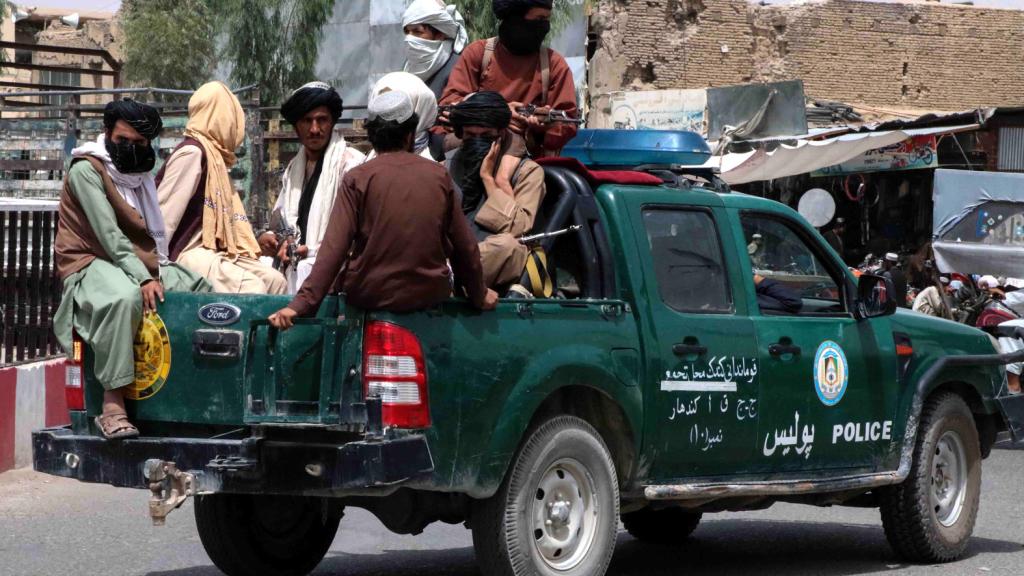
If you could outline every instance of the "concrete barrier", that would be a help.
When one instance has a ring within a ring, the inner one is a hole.
[[[65,365],[63,358],[0,369],[0,472],[16,467],[30,466],[32,462],[32,449],[31,432],[39,428],[69,424],[69,417],[64,389]]]

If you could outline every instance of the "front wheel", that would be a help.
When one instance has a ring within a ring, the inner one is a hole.
[[[325,498],[278,496],[256,496],[244,494],[217,494],[195,497],[195,515],[198,532],[204,547],[214,564],[228,576],[266,575],[271,576],[302,576],[312,571],[323,558],[334,539],[343,511],[342,507]]]
[[[943,394],[929,400],[923,409],[910,474],[902,484],[880,490],[881,515],[887,538],[896,552],[908,560],[923,563],[949,562],[956,559],[963,553],[972,534],[979,507],[981,480],[981,459],[979,438],[972,414],[962,399],[954,394]]]
[[[552,419],[535,429],[518,452],[504,482],[495,495],[479,503],[473,511],[472,529],[475,554],[484,574],[491,576],[602,576],[607,569],[614,548],[617,530],[619,496],[616,472],[609,451],[595,429],[582,419],[570,416],[561,416]]]

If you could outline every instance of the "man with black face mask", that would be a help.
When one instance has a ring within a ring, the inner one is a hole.
[[[532,229],[536,215],[545,192],[543,169],[530,159],[513,157],[507,153],[508,141],[507,131],[512,115],[506,100],[496,92],[480,92],[469,96],[451,110],[450,120],[456,135],[461,139],[461,146],[448,161],[449,171],[461,196],[462,210],[469,220],[478,240],[485,283],[490,287],[505,287],[519,280],[526,265],[529,250],[517,240]],[[507,184],[496,179],[498,165],[511,156],[516,166]]]
[[[499,181],[507,181],[518,162],[514,159],[524,157],[529,149],[531,156],[555,155],[576,133],[576,125],[565,123],[545,123],[537,116],[524,116],[517,111],[527,105],[563,111],[570,117],[576,117],[577,111],[573,76],[564,58],[553,50],[541,46],[550,29],[552,0],[493,0],[492,7],[495,15],[500,21],[498,37],[472,43],[464,51],[453,71],[439,104],[444,105],[456,104],[470,94],[482,91],[498,91],[507,101],[512,113],[511,130],[515,136],[500,168]]]
[[[156,160],[151,141],[161,132],[161,119],[155,108],[126,99],[109,103],[104,112],[104,132],[97,140],[72,150],[73,159],[60,196],[58,228],[55,243],[56,266],[63,283],[63,298],[54,318],[54,332],[66,352],[72,352],[73,330],[95,354],[94,376],[105,388],[102,412],[96,419],[97,428],[109,439],[137,436],[139,431],[128,421],[124,405],[125,392],[136,382],[133,341],[144,314],[156,311],[158,301],[163,301],[164,291],[206,291],[211,288],[204,279],[167,261],[167,238],[151,171]]]

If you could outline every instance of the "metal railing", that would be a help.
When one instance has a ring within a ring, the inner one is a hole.
[[[59,304],[61,295],[61,283],[56,274],[53,245],[57,224],[57,203],[42,201],[0,201],[0,285],[0,366],[43,359],[61,354],[53,330],[53,316]]]

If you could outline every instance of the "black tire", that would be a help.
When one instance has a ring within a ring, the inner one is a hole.
[[[229,576],[302,576],[312,571],[324,557],[336,534],[339,522],[343,514],[343,507],[323,498],[280,496],[257,496],[241,494],[218,494],[195,497],[195,517],[200,538],[209,557],[219,569]]]
[[[928,400],[923,409],[910,474],[903,483],[879,491],[881,516],[888,541],[897,553],[908,561],[920,563],[936,563],[954,561],[964,552],[973,531],[979,507],[981,480],[981,461],[979,437],[972,414],[962,398],[954,394],[944,393]],[[963,496],[947,500],[961,504],[943,504],[943,500],[937,498],[938,493],[950,494],[948,487],[959,483],[950,481],[952,470],[961,470],[966,485],[954,492]],[[962,448],[962,465],[951,466],[949,455],[959,450],[950,450],[950,438],[958,438]]]
[[[641,541],[661,545],[675,545],[683,543],[697,529],[702,517],[701,513],[688,511],[678,507],[657,510],[646,508],[622,515],[622,521],[625,528],[630,535]]]
[[[616,472],[609,451],[595,429],[582,419],[570,416],[559,416],[547,421],[532,431],[517,453],[502,485],[493,497],[475,503],[471,522],[475,554],[482,573],[488,576],[600,576],[605,574],[613,553],[617,535],[619,496]]]

